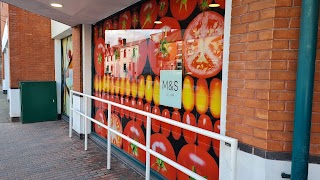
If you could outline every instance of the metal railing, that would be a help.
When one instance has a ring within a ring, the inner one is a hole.
[[[145,179],[148,180],[150,179],[150,154],[162,160],[167,163],[173,167],[190,176],[198,180],[205,180],[205,178],[172,160],[158,153],[150,148],[151,126],[151,118],[191,131],[205,136],[225,142],[229,143],[231,146],[231,180],[236,180],[236,166],[237,154],[238,140],[233,138],[222,135],[200,128],[176,121],[160,116],[147,112],[106,100],[97,97],[70,90],[70,106],[69,129],[69,137],[72,138],[72,133],[73,115],[72,111],[78,114],[84,118],[84,132],[85,136],[84,149],[87,150],[88,128],[87,126],[88,120],[99,125],[104,128],[108,130],[107,139],[107,169],[111,169],[111,132],[117,135],[131,143],[137,146],[146,152],[146,172]],[[147,117],[146,128],[146,146],[117,131],[111,128],[111,106],[115,106],[138,114],[143,115]],[[87,104],[88,98],[102,102],[108,104],[108,114],[107,125],[104,124],[98,121],[93,118],[88,116],[88,109]],[[73,102],[72,100],[73,94],[76,94],[84,97],[84,113],[81,112],[72,108]]]

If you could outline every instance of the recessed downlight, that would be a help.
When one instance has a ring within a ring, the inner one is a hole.
[[[63,7],[63,5],[58,3],[51,3],[52,8],[53,7],[57,7],[58,8]]]
[[[220,4],[209,4],[209,7],[213,8],[216,7],[220,7]]]
[[[153,23],[158,24],[162,24],[162,22],[160,21],[156,21]]]

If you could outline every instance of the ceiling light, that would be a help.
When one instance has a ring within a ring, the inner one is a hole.
[[[51,3],[51,6],[54,7],[59,7],[57,8],[63,7],[63,5],[58,3]]]
[[[209,4],[209,7],[214,8],[215,7],[219,7],[221,5],[219,4]]]
[[[162,24],[162,22],[160,21],[156,21],[153,23],[158,24]]]

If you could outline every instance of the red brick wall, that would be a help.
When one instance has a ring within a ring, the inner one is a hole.
[[[235,137],[241,142],[269,151],[290,152],[292,145],[293,120],[296,76],[298,47],[300,8],[301,0],[268,0],[264,1],[250,0],[244,0],[240,1],[233,1],[231,35],[229,73],[229,81],[227,115],[227,135]],[[310,153],[314,155],[320,155],[320,52],[320,41],[318,41],[313,108],[312,127]]]
[[[77,26],[72,28],[72,34],[73,52],[73,59],[72,61],[73,65],[73,69],[74,73],[73,75],[74,80],[73,89],[76,91],[82,92],[82,67],[81,46],[82,48],[81,42],[81,38],[82,30],[81,25],[79,25]]]
[[[8,16],[8,4],[1,2],[0,3],[0,14],[1,28],[0,32],[1,30],[1,40],[2,40],[5,24],[6,20]],[[0,76],[0,81],[1,81],[0,83],[2,84],[2,80],[4,77],[4,57],[1,51],[1,59],[2,63],[1,61],[2,66]]]
[[[53,80],[55,79],[54,62],[54,42],[51,38],[51,23],[50,19],[43,17],[21,9],[13,6],[9,5],[9,33],[10,61],[10,75],[11,79],[10,86],[12,88],[18,88],[18,84],[20,81],[24,81],[33,80],[31,81]]]

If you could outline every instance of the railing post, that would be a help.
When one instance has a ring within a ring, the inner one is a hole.
[[[232,171],[231,176],[231,180],[236,180],[236,174],[237,158],[237,154],[238,142],[236,141],[235,140],[233,144],[231,144],[231,165]]]
[[[108,124],[107,127],[108,125],[107,142],[107,169],[110,169],[111,167],[111,131],[108,129],[110,129],[111,121],[111,104],[108,104],[108,121],[107,119]]]
[[[149,154],[150,145],[151,129],[151,119],[148,115],[147,117],[147,121],[146,136],[146,174],[145,179],[148,180],[150,179],[150,152]]]
[[[86,152],[87,148],[88,135],[87,122],[87,96],[84,96],[84,112],[85,116],[84,121],[84,132],[85,136],[84,145],[85,143],[84,149]]]
[[[72,132],[73,118],[73,109],[72,111],[73,107],[73,103],[72,101],[73,97],[73,93],[72,91],[68,91],[70,92],[69,102],[70,100],[69,106],[70,104],[70,108],[69,123],[69,138],[73,137],[72,136]]]

